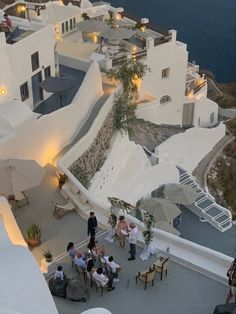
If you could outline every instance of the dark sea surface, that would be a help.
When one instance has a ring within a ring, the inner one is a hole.
[[[106,0],[115,7],[123,7],[126,14],[138,17],[145,17],[149,18],[150,22],[155,25],[177,30],[177,39],[187,43],[189,54],[189,61],[195,60],[198,65],[202,68],[213,72],[218,82],[231,82],[236,81],[236,0],[110,0]]]

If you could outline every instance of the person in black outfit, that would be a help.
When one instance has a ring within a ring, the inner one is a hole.
[[[90,216],[88,220],[88,230],[87,232],[88,236],[91,235],[89,236],[95,240],[95,237],[97,225],[97,220],[94,212],[90,212]]]

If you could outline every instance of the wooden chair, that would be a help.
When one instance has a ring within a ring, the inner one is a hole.
[[[145,289],[146,291],[147,283],[151,282],[153,287],[154,283],[155,271],[153,268],[149,268],[151,269],[140,272],[136,275],[136,285],[138,280],[138,279],[143,282],[144,282],[145,286]]]
[[[93,283],[94,281],[92,276],[92,272],[86,271],[86,285],[89,279],[90,283],[91,289],[93,285]]]
[[[101,296],[103,296],[104,289],[105,290],[107,290],[107,292],[109,288],[108,283],[104,286],[101,285],[100,282],[99,282],[94,279],[93,279],[95,283],[96,287],[96,292],[97,292],[99,288],[101,292]]]
[[[98,262],[101,268],[102,267],[106,272],[107,274],[108,272],[108,270],[106,261],[102,256],[98,255]]]
[[[153,269],[154,269],[156,273],[160,273],[161,274],[161,278],[160,278],[162,281],[163,274],[164,272],[167,276],[167,271],[169,259],[169,257],[162,257],[156,261],[153,265]]]
[[[81,273],[82,274],[85,282],[86,282],[86,272],[88,272],[84,269],[83,269],[77,265],[75,265],[76,267],[77,273],[78,271],[78,275],[79,277]]]
[[[76,211],[76,206],[72,203],[70,201],[63,205],[58,204],[56,201],[51,202],[53,203],[54,207],[53,215],[58,219],[62,218],[65,214],[70,213],[68,212]]]

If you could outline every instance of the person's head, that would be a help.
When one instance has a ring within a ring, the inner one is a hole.
[[[97,272],[98,274],[102,274],[103,272],[103,270],[100,266],[98,269],[97,267]]]
[[[122,221],[126,218],[122,215],[120,216],[119,217],[119,221]]]
[[[63,269],[61,265],[60,264],[57,268],[57,271],[62,271]]]
[[[108,261],[111,262],[113,261],[113,256],[109,256]]]
[[[90,212],[90,216],[91,218],[95,217],[95,213],[94,212]]]
[[[130,223],[129,226],[132,230],[133,229],[136,227],[134,223]]]
[[[67,251],[68,251],[74,247],[74,243],[73,242],[69,242],[67,246]]]
[[[3,18],[7,18],[8,16],[9,15],[5,13],[3,16],[5,17]]]
[[[96,246],[94,238],[92,238],[94,237],[90,238],[90,241],[87,247],[91,250]]]

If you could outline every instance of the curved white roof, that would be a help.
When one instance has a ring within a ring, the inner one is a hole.
[[[2,105],[0,105],[0,118],[1,118],[5,119],[12,128],[14,128],[21,124],[27,119],[31,117],[36,116],[36,114],[32,112],[30,108],[24,103],[16,100],[12,100],[12,101],[6,103]],[[3,120],[0,120],[0,128],[1,126],[1,121]]]

